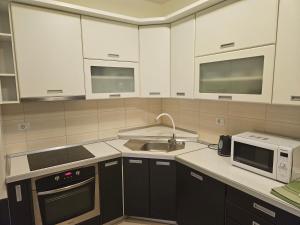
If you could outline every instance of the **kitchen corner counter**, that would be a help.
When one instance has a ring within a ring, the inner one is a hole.
[[[96,157],[83,160],[73,162],[65,164],[37,170],[33,171],[30,171],[28,162],[27,158],[27,154],[17,156],[13,156],[8,159],[10,161],[9,164],[10,169],[6,177],[6,183],[11,183],[17,181],[45,175],[53,173],[60,172],[64,170],[72,169],[73,168],[85,166],[103,161],[104,161],[122,156],[120,152],[108,145],[104,142],[92,143],[94,144],[83,145],[86,149],[92,153]]]
[[[222,157],[217,154],[217,151],[206,148],[199,151],[195,151],[177,156],[175,160],[191,168],[222,182],[248,194],[260,199],[273,205],[283,210],[300,217],[300,210],[292,205],[287,203],[280,199],[270,193],[272,188],[281,186],[284,184],[279,182],[256,174],[240,168],[231,165],[230,158],[228,157]]]

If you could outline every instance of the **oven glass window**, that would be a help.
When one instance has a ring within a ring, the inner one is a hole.
[[[93,210],[94,208],[94,190],[95,182],[90,183],[70,190],[48,195],[43,196],[39,196],[39,201],[43,224],[47,225],[51,225],[62,222],[80,215]]]
[[[273,171],[273,167],[274,151],[262,148],[255,146],[237,142],[234,142],[234,155],[233,157],[235,161],[263,170],[272,173]]]

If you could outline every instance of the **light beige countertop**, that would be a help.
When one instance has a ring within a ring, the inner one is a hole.
[[[189,167],[213,178],[244,192],[262,200],[293,214],[300,217],[300,210],[292,205],[287,203],[280,199],[270,193],[272,188],[281,186],[284,184],[279,182],[248,171],[231,165],[230,158],[228,157],[222,157],[217,154],[217,151],[206,148],[198,151],[194,151],[189,153],[176,156],[176,161],[177,161]]]

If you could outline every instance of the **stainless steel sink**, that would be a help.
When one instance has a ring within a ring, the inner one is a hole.
[[[185,147],[185,142],[178,142],[174,143],[159,141],[148,140],[130,139],[123,145],[125,146],[133,151],[160,151],[167,152],[184,149]]]

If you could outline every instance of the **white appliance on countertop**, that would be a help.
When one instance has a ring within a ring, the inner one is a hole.
[[[268,134],[252,132],[246,132],[232,136],[231,153],[231,161],[232,165],[242,168],[267,177],[286,183],[300,178],[300,141]]]

